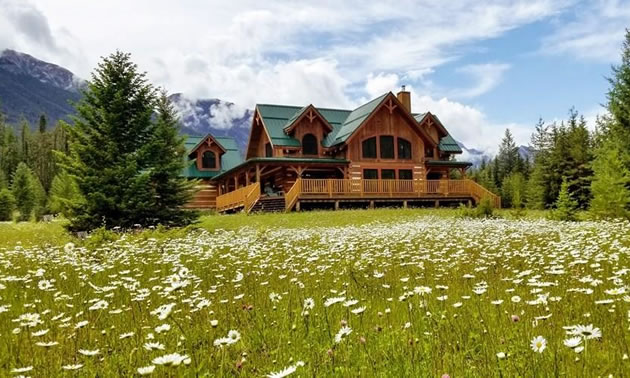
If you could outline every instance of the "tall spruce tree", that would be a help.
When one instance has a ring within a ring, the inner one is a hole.
[[[630,195],[630,183],[627,179],[630,175],[630,30],[626,30],[625,40],[623,44],[621,56],[621,64],[612,68],[613,76],[609,78],[610,88],[607,95],[608,101],[607,107],[610,115],[602,128],[593,168],[593,182],[591,187],[593,196],[591,207],[592,212],[600,217],[612,216],[610,217],[626,216],[630,208],[630,203],[626,202]]]
[[[69,229],[74,230],[92,229],[102,225],[109,227],[130,227],[136,224],[147,225],[158,224],[181,224],[183,218],[174,219],[157,207],[164,198],[172,198],[166,202],[173,206],[180,203],[172,192],[165,193],[161,190],[173,190],[170,161],[177,161],[181,168],[184,158],[179,142],[173,147],[165,148],[169,128],[173,126],[170,119],[165,121],[165,114],[159,114],[154,118],[154,113],[158,104],[157,90],[147,82],[145,73],[140,73],[128,54],[117,52],[103,59],[89,81],[83,97],[76,107],[77,113],[73,126],[65,125],[70,141],[68,157],[58,154],[64,160],[63,167],[74,177],[85,201],[73,207]],[[159,184],[153,180],[158,178],[165,180]],[[160,177],[159,172],[170,172]]]
[[[191,200],[197,182],[182,177],[181,173],[184,167],[184,156],[186,151],[183,137],[179,135],[179,125],[176,113],[167,96],[166,92],[162,92],[157,101],[157,116],[155,130],[150,147],[150,151],[152,158],[150,176],[151,187],[154,191],[152,209],[152,214],[160,223],[177,225],[188,224],[197,217],[196,212],[184,209],[184,205]]]
[[[20,162],[13,176],[11,188],[12,193],[15,200],[16,207],[20,214],[18,219],[21,221],[26,221],[30,220],[37,202],[37,197],[36,188],[34,188],[34,184],[33,175],[29,167],[24,162]]]
[[[571,221],[575,220],[576,210],[578,206],[578,202],[571,196],[569,189],[569,184],[567,180],[563,178],[561,185],[557,201],[556,202],[555,208],[552,214],[553,218],[558,220]]]

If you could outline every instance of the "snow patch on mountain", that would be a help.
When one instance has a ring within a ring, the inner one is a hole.
[[[36,79],[43,83],[48,84],[61,89],[74,92],[78,92],[84,81],[75,76],[71,71],[54,64],[42,61],[27,54],[8,49],[0,53],[0,68],[16,75],[25,75]]]

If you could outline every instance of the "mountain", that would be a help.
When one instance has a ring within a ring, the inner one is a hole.
[[[473,148],[467,148],[462,142],[457,142],[460,147],[463,151],[462,155],[459,155],[458,160],[473,162],[473,167],[479,167],[484,157],[487,162],[495,156],[491,153],[489,151],[485,151]],[[533,148],[525,145],[519,145],[518,148],[518,152],[522,159],[529,159],[530,162],[533,161],[533,157],[535,152]]]
[[[245,151],[249,136],[249,132],[253,115],[253,111],[239,106],[233,103],[223,101],[219,99],[191,99],[179,93],[168,96],[177,111],[181,121],[182,132],[188,135],[197,135],[202,136],[210,133],[216,136],[228,136],[234,138],[241,151]]]
[[[73,73],[66,69],[37,59],[29,55],[11,50],[4,50],[0,55],[0,109],[6,116],[9,123],[17,123],[23,116],[35,126],[41,114],[46,114],[50,125],[60,119],[66,119],[74,111],[71,102],[79,100],[81,82]]]

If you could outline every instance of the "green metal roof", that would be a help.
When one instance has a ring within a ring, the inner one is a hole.
[[[255,157],[247,160],[229,170],[225,171],[220,171],[222,172],[214,177],[218,178],[235,170],[243,166],[254,163],[309,163],[332,164],[349,164],[351,161],[343,159],[325,158],[316,158],[294,157]]]
[[[457,143],[451,136],[452,135],[448,134],[445,137],[441,138],[438,146],[439,150],[444,152],[460,154],[463,152],[462,150]]]
[[[243,159],[236,143],[234,139],[230,137],[213,137],[226,151],[221,157],[221,170],[215,171],[198,170],[194,159],[189,160],[188,156],[192,151],[206,136],[188,136],[185,142],[185,146],[187,152],[186,156],[187,162],[182,174],[184,177],[195,178],[211,178],[231,169],[243,162]]]

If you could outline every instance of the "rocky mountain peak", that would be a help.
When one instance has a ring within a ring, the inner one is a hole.
[[[64,68],[54,64],[42,61],[30,55],[12,50],[6,49],[0,55],[0,68],[15,75],[25,75],[36,79],[43,83],[65,90],[77,92],[80,86],[81,80],[76,77],[72,72]]]

